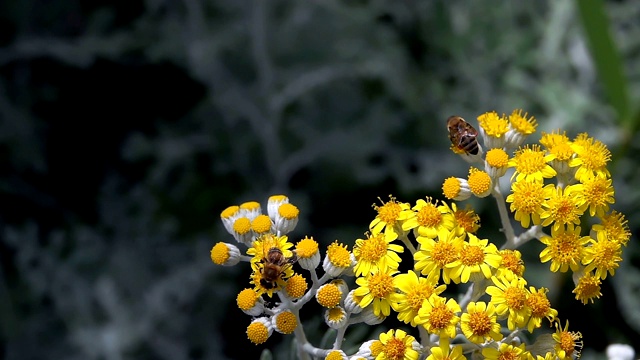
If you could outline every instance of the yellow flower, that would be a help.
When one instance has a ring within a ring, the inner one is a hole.
[[[248,202],[241,203],[239,207],[244,216],[252,220],[256,217],[261,214],[261,208],[260,203],[259,203],[255,201],[248,201]]]
[[[265,317],[261,317],[253,320],[247,328],[246,333],[249,340],[253,343],[257,345],[264,343],[271,335],[273,331],[273,326],[269,320],[269,319]]]
[[[461,313],[461,309],[457,302],[452,298],[448,299],[433,294],[429,299],[425,300],[416,318],[416,323],[423,326],[429,333],[437,335],[443,338],[454,338],[456,334],[456,324],[460,321],[460,317],[456,314]]]
[[[534,287],[530,287],[530,293],[526,300],[526,306],[531,309],[531,313],[527,327],[529,332],[532,333],[534,329],[540,327],[542,318],[547,318],[551,323],[555,320],[558,314],[558,311],[552,308],[546,294],[548,291],[545,287],[537,290]]]
[[[576,300],[580,300],[585,305],[590,302],[593,303],[595,299],[599,298],[602,294],[601,293],[601,281],[599,276],[595,276],[591,273],[585,273],[578,279],[578,283],[573,291]]]
[[[328,283],[321,286],[318,289],[315,295],[317,302],[322,306],[328,308],[332,308],[338,305],[343,295],[341,291],[338,286],[332,283]]]
[[[385,333],[381,333],[379,337],[380,341],[384,345],[382,352],[376,356],[375,360],[417,360],[420,354],[413,348],[418,346],[418,344],[413,336],[409,335],[404,331],[400,329],[394,330],[392,329]]]
[[[511,193],[506,197],[506,202],[511,203],[510,210],[515,213],[514,217],[516,221],[520,222],[523,228],[528,228],[530,224],[537,225],[541,224],[541,220],[540,216],[543,211],[542,205],[545,201],[545,197],[542,182],[534,182],[522,180],[513,182],[511,186]]]
[[[469,171],[469,175],[467,181],[469,187],[472,193],[476,196],[482,198],[488,196],[491,192],[493,184],[490,176],[484,171],[471,167]]]
[[[492,274],[491,268],[497,268],[500,264],[501,258],[496,247],[493,243],[488,243],[488,239],[479,240],[474,234],[468,234],[469,238],[469,242],[463,244],[460,254],[457,260],[445,265],[445,272],[449,272],[449,277],[456,283],[466,283],[470,280],[477,281],[483,278],[489,279]]]
[[[480,227],[480,218],[471,207],[468,203],[465,209],[458,209],[456,203],[451,203],[451,209],[453,212],[454,217],[456,226],[454,230],[458,235],[462,235],[464,233],[473,233],[477,232]]]
[[[397,275],[394,279],[394,283],[399,292],[395,302],[391,303],[392,308],[398,313],[398,319],[405,323],[409,323],[414,327],[417,325],[415,319],[424,301],[434,294],[439,295],[446,289],[445,285],[436,286],[436,282],[423,277],[419,277],[414,271],[410,270],[406,273]]]
[[[615,275],[615,271],[619,266],[619,264],[622,260],[621,256],[622,252],[621,245],[619,242],[609,240],[604,232],[597,232],[597,240],[589,239],[591,246],[587,247],[581,264],[586,265],[584,271],[587,273],[595,270],[595,275],[600,277],[602,280],[606,279],[607,274]]]
[[[239,206],[234,205],[228,207],[221,212],[220,216],[224,226],[228,233],[234,234],[233,226],[235,221],[242,216]]]
[[[541,262],[545,263],[551,261],[550,268],[552,272],[565,272],[570,268],[574,272],[579,270],[579,265],[584,258],[586,253],[586,244],[590,241],[590,236],[580,236],[581,228],[578,226],[574,228],[562,226],[557,228],[552,228],[551,236],[543,235],[540,241],[547,246],[541,251],[540,256]]]
[[[259,295],[252,289],[246,288],[237,295],[236,300],[237,305],[241,310],[249,315],[254,316],[258,316],[263,313],[264,309],[264,305]]]
[[[569,332],[568,329],[569,324],[567,320],[563,330],[556,321],[556,332],[552,335],[554,340],[557,342],[555,348],[557,357],[561,360],[566,359],[580,358],[580,351],[583,345],[581,340],[582,336],[579,332]]]
[[[274,325],[274,329],[278,332],[282,334],[289,334],[293,333],[298,324],[298,320],[295,314],[288,310],[284,310],[276,314],[272,318],[272,324]]]
[[[492,339],[496,341],[502,340],[503,336],[501,333],[501,325],[497,322],[497,318],[494,305],[490,303],[488,305],[484,302],[470,302],[467,306],[467,312],[463,313],[461,317],[461,329],[466,338],[470,341],[477,344],[481,344]]]
[[[582,190],[578,195],[578,203],[582,211],[584,211],[588,208],[591,216],[603,216],[609,209],[609,204],[613,204],[615,202],[614,195],[614,189],[612,185],[612,180],[599,176],[595,176],[590,178],[586,178],[582,183]]]
[[[493,347],[486,347],[482,349],[482,354],[486,360],[502,360],[506,359],[513,360],[529,360],[531,355],[526,349],[525,344],[520,344],[519,346],[515,346],[507,343],[500,343],[499,348],[497,349]]]
[[[390,240],[396,240],[402,231],[401,223],[411,215],[411,212],[407,212],[402,210],[409,210],[411,206],[407,203],[400,203],[396,201],[395,197],[390,196],[390,200],[380,206],[374,204],[373,207],[378,214],[374,220],[370,223],[369,228],[373,234],[377,235],[384,230],[385,237]]]
[[[494,276],[492,279],[494,285],[487,287],[486,291],[491,297],[491,303],[495,305],[497,314],[502,315],[508,313],[508,328],[512,331],[517,328],[521,328],[525,325],[530,313],[530,309],[526,305],[526,301],[528,293],[525,287],[526,281],[521,278],[514,278],[510,281],[504,278],[498,278]]]
[[[426,360],[468,360],[463,354],[463,348],[459,345],[455,345],[450,348],[448,339],[440,339],[439,346],[435,346],[430,348],[430,354]]]
[[[528,135],[532,134],[536,131],[537,125],[537,121],[533,116],[529,117],[526,111],[523,116],[523,109],[514,109],[509,118],[510,128],[514,130],[523,135]]]
[[[580,209],[577,195],[582,189],[582,184],[569,185],[564,188],[555,187],[554,183],[544,187],[544,192],[546,199],[542,204],[543,210],[539,217],[542,219],[542,226],[550,226],[553,222],[553,228],[558,228],[563,225],[580,225],[580,217],[585,212]]]
[[[257,215],[251,222],[251,228],[254,232],[255,234],[259,235],[267,233],[271,231],[273,225],[269,216],[265,215]]]
[[[373,304],[373,313],[377,316],[390,316],[391,302],[397,302],[399,294],[395,293],[394,276],[398,271],[390,270],[384,272],[378,272],[370,274],[365,277],[357,277],[356,284],[360,286],[354,290],[354,295],[362,298],[360,305],[363,309],[370,304]]]
[[[348,358],[345,352],[341,350],[332,350],[325,356],[324,360],[347,360]]]
[[[286,283],[285,290],[289,296],[293,299],[297,299],[303,296],[306,291],[308,286],[304,276],[296,274],[289,278]]]
[[[503,148],[507,140],[505,136],[509,129],[509,121],[503,117],[498,116],[497,112],[493,111],[491,112],[487,112],[481,115],[477,118],[484,140],[484,144],[488,149],[495,148]]]
[[[508,249],[504,249],[499,251],[500,256],[501,254],[502,260],[497,272],[496,275],[498,277],[504,276],[508,281],[515,277],[523,277],[525,269],[524,264],[522,260],[520,251]]]
[[[569,166],[573,167],[577,167],[575,178],[582,182],[594,176],[610,177],[610,172],[606,167],[611,158],[611,154],[605,144],[588,136],[585,132],[578,135],[574,141],[574,148],[577,156],[569,162]]]
[[[601,224],[592,225],[593,230],[599,233],[602,232],[609,240],[619,242],[621,245],[626,246],[631,236],[631,233],[628,226],[628,222],[623,214],[613,210],[612,212],[601,217]]]
[[[534,144],[530,146],[528,145],[516,151],[513,158],[509,162],[509,166],[515,168],[515,171],[512,176],[511,179],[515,177],[516,181],[524,180],[542,182],[546,178],[550,178],[556,175],[557,173],[548,163],[553,160],[553,155],[547,155],[540,149],[539,145]]]
[[[337,240],[330,244],[327,248],[326,255],[323,262],[323,268],[326,273],[333,277],[337,277],[345,271],[351,268],[352,262],[352,255],[347,248],[347,245],[341,244]]]
[[[288,241],[288,236],[276,236],[270,233],[267,233],[257,238],[249,249],[247,249],[247,254],[252,256],[251,263],[262,261],[273,247],[278,248],[282,251],[284,258],[289,258],[293,256],[293,252],[289,249],[294,245]]]
[[[356,276],[366,275],[379,270],[383,272],[389,269],[397,270],[401,260],[397,253],[402,253],[405,249],[400,245],[390,243],[394,240],[387,238],[384,234],[381,233],[374,235],[367,234],[367,239],[356,239],[353,251],[356,261],[354,269]]]
[[[347,319],[347,315],[344,309],[338,305],[334,307],[326,310],[324,314],[325,323],[332,329],[338,329],[344,326]]]
[[[240,260],[240,250],[234,245],[222,242],[218,242],[212,249],[210,253],[211,259],[216,265],[231,266],[236,265]]]
[[[569,163],[575,154],[573,145],[569,138],[566,136],[566,132],[560,133],[558,129],[558,132],[547,133],[543,132],[540,142],[547,150],[549,154],[553,156],[553,159],[550,165],[560,174],[566,174],[571,170]]]
[[[438,240],[422,237],[418,237],[419,249],[414,255],[415,264],[414,267],[416,271],[420,271],[422,275],[427,275],[428,278],[434,278],[439,279],[441,271],[445,266],[458,260],[460,251],[463,245],[463,237],[457,235],[453,232],[441,232],[438,236]],[[443,272],[443,281],[448,284],[450,280],[448,272]]]
[[[446,198],[450,200],[461,201],[468,199],[471,195],[471,191],[468,183],[466,179],[458,178],[454,177],[450,177],[444,180],[442,187],[443,193]]]
[[[507,153],[501,148],[494,148],[487,151],[485,158],[485,170],[489,175],[493,179],[497,179],[505,174],[508,168],[508,163],[509,157]]]
[[[295,251],[299,263],[302,268],[308,270],[316,269],[319,264],[321,256],[319,250],[319,245],[313,238],[305,237],[296,244]]]
[[[411,209],[415,212],[415,216],[409,219],[403,223],[403,230],[406,231],[413,229],[416,236],[424,236],[432,238],[435,238],[440,230],[444,228],[450,230],[454,228],[454,217],[450,210],[446,205],[447,204],[438,205],[438,201],[433,201],[431,197],[427,197],[426,200],[422,199],[417,200],[416,205]]]

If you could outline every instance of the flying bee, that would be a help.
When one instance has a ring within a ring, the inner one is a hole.
[[[272,289],[277,287],[277,280],[283,278],[288,268],[297,261],[297,257],[294,251],[293,257],[285,257],[281,249],[277,247],[271,247],[260,262],[264,264],[260,271],[262,276],[260,283],[265,289]]]
[[[450,116],[447,120],[447,126],[449,134],[449,137],[453,145],[458,149],[468,154],[477,155],[479,150],[479,145],[477,140],[478,132],[474,127],[459,116]]]

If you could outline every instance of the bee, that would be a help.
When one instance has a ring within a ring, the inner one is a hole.
[[[297,257],[295,253],[289,258],[285,257],[281,249],[277,247],[271,247],[260,262],[264,264],[261,270],[262,277],[260,280],[260,284],[267,289],[272,289],[277,287],[277,280],[283,278],[288,267],[297,261]]]
[[[474,127],[459,116],[450,116],[447,120],[447,126],[449,134],[449,137],[453,145],[458,149],[463,151],[468,154],[477,155],[479,150],[479,145],[477,140],[478,132]]]

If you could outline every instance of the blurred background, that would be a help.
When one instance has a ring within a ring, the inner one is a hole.
[[[523,247],[530,285],[549,287],[552,304],[584,337],[584,358],[600,358],[609,343],[640,344],[640,272],[635,234],[640,225],[637,123],[640,89],[640,3],[632,1],[424,1],[310,0],[58,1],[26,0],[0,2],[0,359],[257,359],[263,348],[270,348],[278,359],[286,358],[292,339],[275,333],[263,347],[250,344],[244,332],[251,319],[236,307],[235,295],[250,284],[248,266],[222,267],[212,264],[208,252],[217,241],[234,242],[221,225],[218,214],[228,206],[255,199],[265,205],[269,194],[286,194],[302,213],[292,240],[312,235],[323,247],[337,238],[351,247],[375,215],[371,205],[391,194],[411,204],[427,195],[442,199],[440,185],[447,176],[466,176],[468,165],[450,152],[444,122],[449,115],[458,114],[472,121],[487,110],[506,114],[519,107],[536,117],[540,126],[529,142],[539,140],[540,132],[563,128],[571,138],[584,131],[608,144],[613,154],[612,171],[617,200],[614,208],[625,213],[634,236],[615,277],[605,280],[601,300],[585,306],[573,298],[570,275],[549,276],[548,265],[539,265],[539,242]],[[482,217],[480,236],[502,241],[493,200],[469,201]],[[318,346],[325,328],[313,307],[303,313],[311,341]],[[368,339],[381,328],[355,328],[346,335],[351,344]]]

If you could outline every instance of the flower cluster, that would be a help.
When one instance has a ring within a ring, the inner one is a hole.
[[[569,359],[578,356],[582,345],[580,333],[569,331],[567,321],[562,327],[558,312],[547,298],[548,289],[529,286],[525,276],[525,265],[517,248],[533,238],[547,245],[539,256],[543,263],[550,262],[551,271],[573,271],[576,281],[575,298],[585,303],[600,296],[600,281],[615,273],[621,258],[621,248],[627,244],[630,234],[625,217],[609,207],[614,201],[610,175],[606,167],[610,155],[604,144],[583,134],[570,141],[564,133],[543,134],[539,144],[523,145],[527,137],[536,131],[536,120],[516,110],[509,116],[499,116],[494,111],[478,116],[479,132],[466,134],[484,145],[476,155],[457,152],[472,164],[466,179],[451,177],[443,182],[443,192],[448,201],[426,197],[409,204],[392,197],[373,206],[375,215],[363,237],[354,240],[352,247],[337,240],[322,249],[317,241],[308,236],[291,243],[288,236],[297,226],[299,211],[284,195],[269,197],[266,216],[257,201],[229,207],[220,213],[223,224],[239,245],[246,247],[245,254],[234,244],[220,242],[211,249],[211,259],[215,264],[229,266],[247,262],[252,270],[249,285],[237,295],[237,306],[252,318],[247,327],[247,336],[254,344],[263,344],[275,332],[295,335],[299,358],[350,359],[436,360],[477,358],[498,359]],[[496,197],[506,241],[480,237],[480,218],[470,206],[462,207],[455,201],[490,196]],[[322,306],[325,325],[336,332],[331,348],[319,348],[310,343],[300,322],[300,309],[311,300]],[[347,355],[342,346],[348,328],[357,324],[377,325],[389,317],[396,317],[406,328],[391,329],[361,344],[357,351]],[[511,190],[505,200],[498,183],[511,169]],[[514,216],[524,229],[518,236],[509,220],[508,204]],[[586,218],[598,220],[587,235],[582,234],[582,223]],[[554,326],[555,332],[532,337],[543,324]],[[466,293],[453,296],[452,289],[466,288]],[[275,295],[279,301],[265,301]]]

